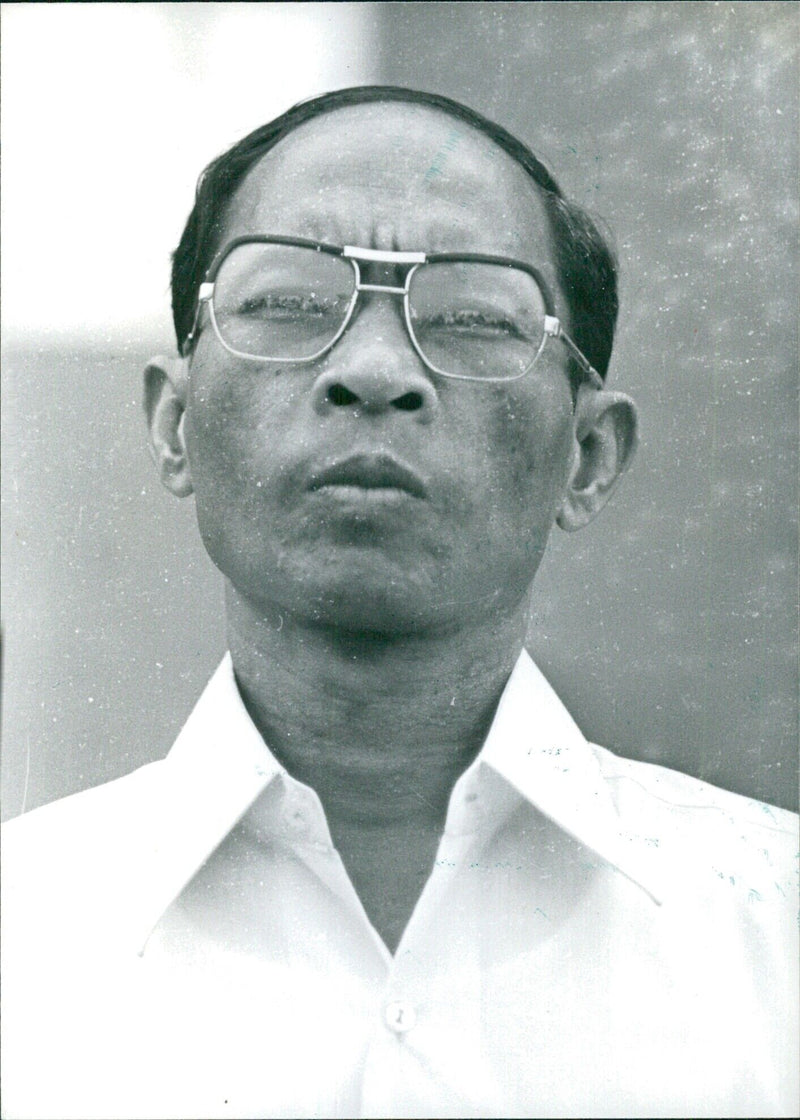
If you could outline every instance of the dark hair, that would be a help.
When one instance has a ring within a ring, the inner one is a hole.
[[[550,223],[557,277],[569,309],[569,330],[576,343],[602,376],[606,374],[611,354],[618,307],[616,259],[614,253],[588,213],[565,198],[551,173],[527,146],[503,128],[460,103],[442,95],[393,86],[363,86],[333,91],[297,104],[282,115],[248,134],[209,164],[198,180],[195,202],[172,260],[172,309],[179,351],[183,352],[185,342],[192,329],[197,291],[218,247],[228,203],[250,168],[274,145],[303,122],[345,106],[384,101],[406,102],[430,106],[464,121],[491,138],[525,169],[542,193]]]

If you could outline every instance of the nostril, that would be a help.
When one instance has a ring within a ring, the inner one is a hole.
[[[341,384],[336,383],[329,386],[327,393],[327,398],[329,402],[335,405],[350,405],[355,403],[359,400],[358,396]]]
[[[393,406],[404,411],[415,411],[421,409],[423,405],[423,397],[419,392],[411,391],[397,398],[392,401]]]

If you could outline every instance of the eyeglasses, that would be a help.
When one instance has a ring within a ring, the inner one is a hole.
[[[349,246],[339,247],[306,239],[275,236],[252,236],[233,239],[216,257],[199,289],[196,317],[184,351],[189,353],[197,337],[204,304],[219,342],[231,353],[246,360],[292,364],[311,363],[326,354],[343,335],[355,317],[360,292],[380,292],[402,299],[405,325],[416,353],[430,370],[445,377],[476,381],[505,382],[524,377],[542,353],[549,337],[562,340],[591,386],[602,388],[602,378],[553,315],[554,303],[544,278],[534,267],[508,258],[469,253],[387,252]],[[393,278],[405,268],[404,284],[363,282],[362,268]]]

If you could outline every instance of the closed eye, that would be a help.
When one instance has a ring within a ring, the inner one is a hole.
[[[319,300],[311,296],[304,296],[276,293],[264,293],[243,299],[236,308],[236,314],[247,317],[268,317],[272,319],[302,317],[310,318],[338,314],[347,301],[344,297],[340,301]]]
[[[465,309],[458,309],[420,317],[414,316],[415,326],[423,330],[434,330],[468,335],[475,338],[486,337],[524,338],[525,334],[513,319],[500,313]]]

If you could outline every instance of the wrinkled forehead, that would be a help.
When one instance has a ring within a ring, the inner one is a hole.
[[[402,103],[380,102],[336,109],[297,127],[254,165],[235,194],[226,213],[224,240],[248,233],[280,233],[377,248],[434,251],[475,251],[517,256],[545,269],[551,260],[549,224],[540,190],[520,165],[490,138],[465,122],[432,107]]]

